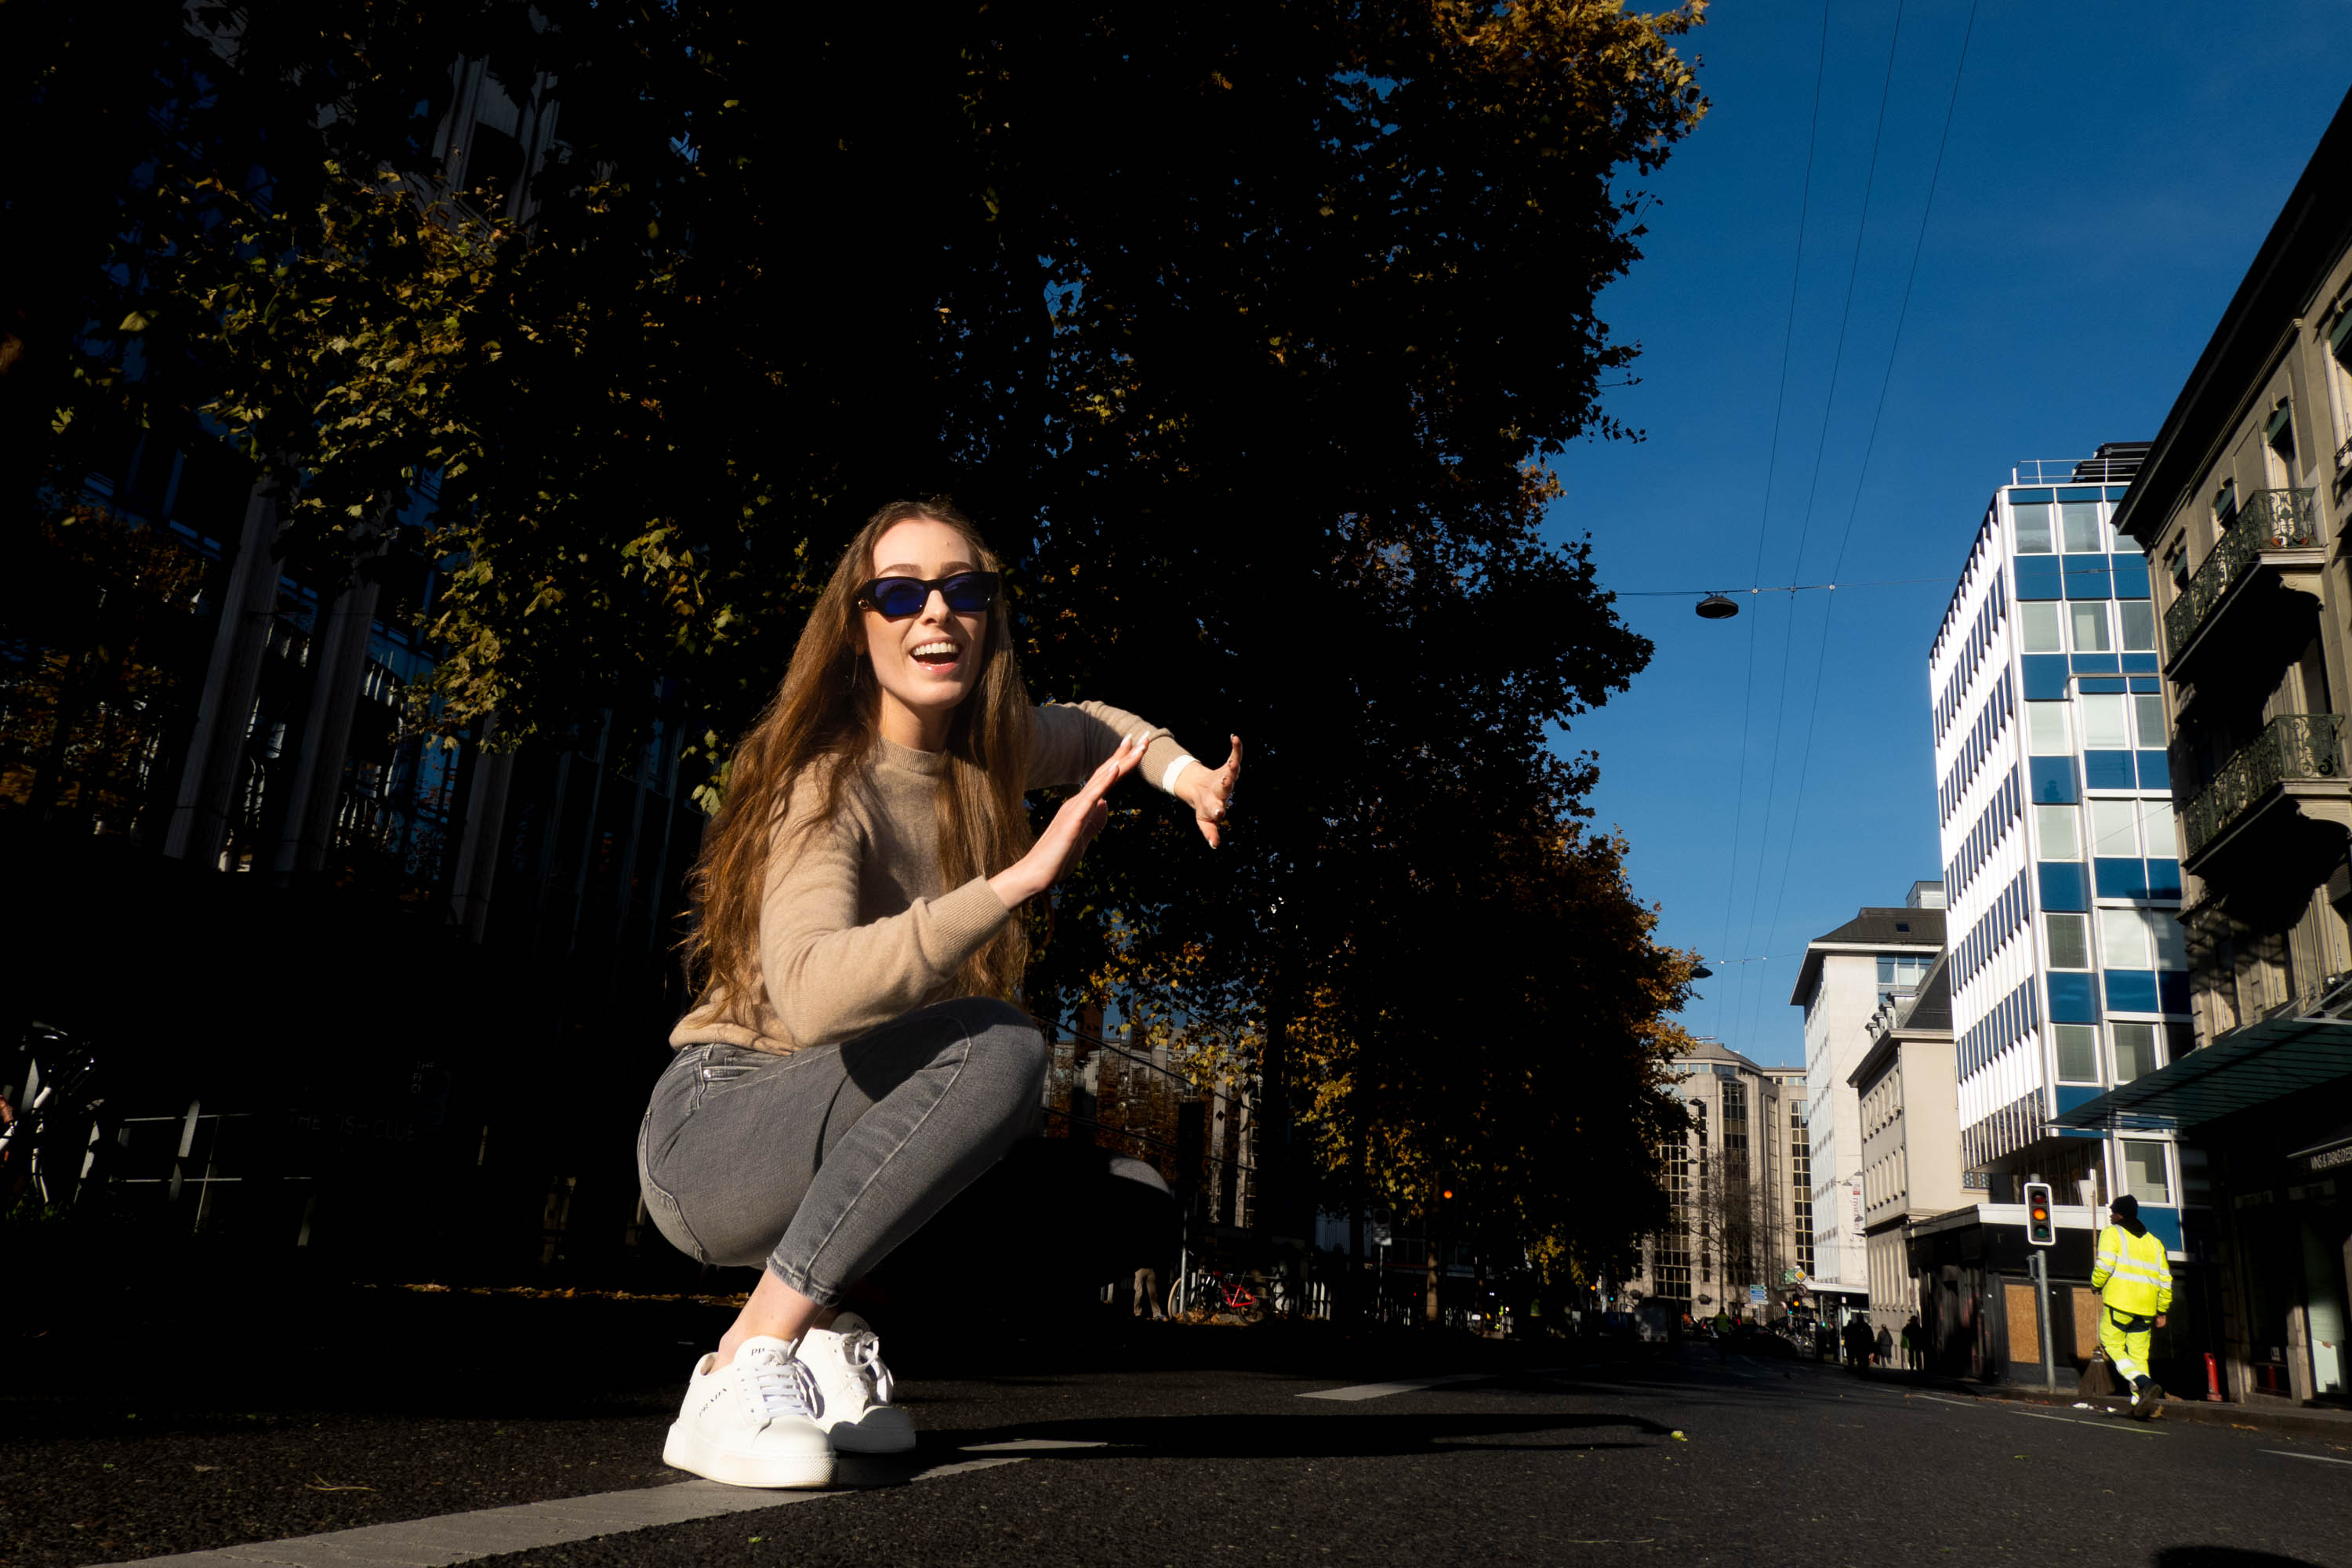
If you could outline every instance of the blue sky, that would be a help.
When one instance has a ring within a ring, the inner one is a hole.
[[[1801,1016],[1787,1001],[1805,941],[1938,873],[1925,663],[1928,644],[1987,498],[2020,458],[2085,457],[2101,441],[2150,438],[2352,79],[2352,0],[2190,6],[1986,0],[1979,6],[1899,344],[1897,318],[1969,14],[1968,0],[1905,0],[1867,208],[1864,199],[1897,5],[1832,3],[1784,397],[1779,395],[1823,20],[1818,5],[1733,2],[1686,41],[1714,109],[1656,180],[1643,262],[1601,298],[1601,315],[1620,340],[1641,344],[1637,384],[1610,392],[1607,408],[1647,440],[1576,445],[1558,465],[1569,490],[1549,521],[1556,537],[1590,531],[1602,580],[1657,652],[1628,693],[1574,723],[1559,744],[1599,753],[1598,824],[1625,831],[1636,893],[1661,907],[1660,939],[1726,962],[1683,1020],[1769,1064],[1802,1062]],[[1832,581],[1840,591],[1741,595],[1738,618],[1702,622],[1690,600],[1637,592]]]

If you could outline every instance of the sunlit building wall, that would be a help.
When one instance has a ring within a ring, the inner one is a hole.
[[[2160,1132],[2112,1137],[2049,1128],[2052,1117],[2161,1067],[2187,1047],[2189,1006],[2186,951],[2178,920],[2181,886],[2154,611],[2145,556],[2113,534],[2112,517],[2143,447],[2114,446],[2080,463],[2023,465],[1992,495],[1928,658],[1937,812],[1948,905],[1959,1130],[1965,1167],[1995,1202],[2011,1201],[2015,1182],[2035,1173],[2059,1184],[2061,1203],[2103,1204],[2128,1192],[2171,1249],[2181,1247],[2179,1154]]]

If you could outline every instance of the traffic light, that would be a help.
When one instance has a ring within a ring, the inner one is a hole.
[[[2024,1188],[2027,1215],[2027,1239],[2031,1245],[2046,1247],[2054,1245],[2054,1220],[2051,1184],[2031,1181]]]

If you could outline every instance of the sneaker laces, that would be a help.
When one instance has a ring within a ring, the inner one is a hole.
[[[895,1386],[892,1375],[880,1358],[878,1337],[869,1330],[858,1329],[842,1337],[843,1359],[866,1392],[869,1404],[888,1405]]]
[[[753,1419],[764,1423],[782,1415],[814,1419],[822,1401],[812,1371],[795,1355],[761,1350],[738,1358],[739,1383]]]

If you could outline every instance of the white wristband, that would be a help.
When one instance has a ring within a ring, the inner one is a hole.
[[[1173,794],[1176,782],[1186,767],[1192,765],[1194,759],[1189,755],[1181,755],[1170,763],[1161,775],[1159,787],[1165,793]]]

